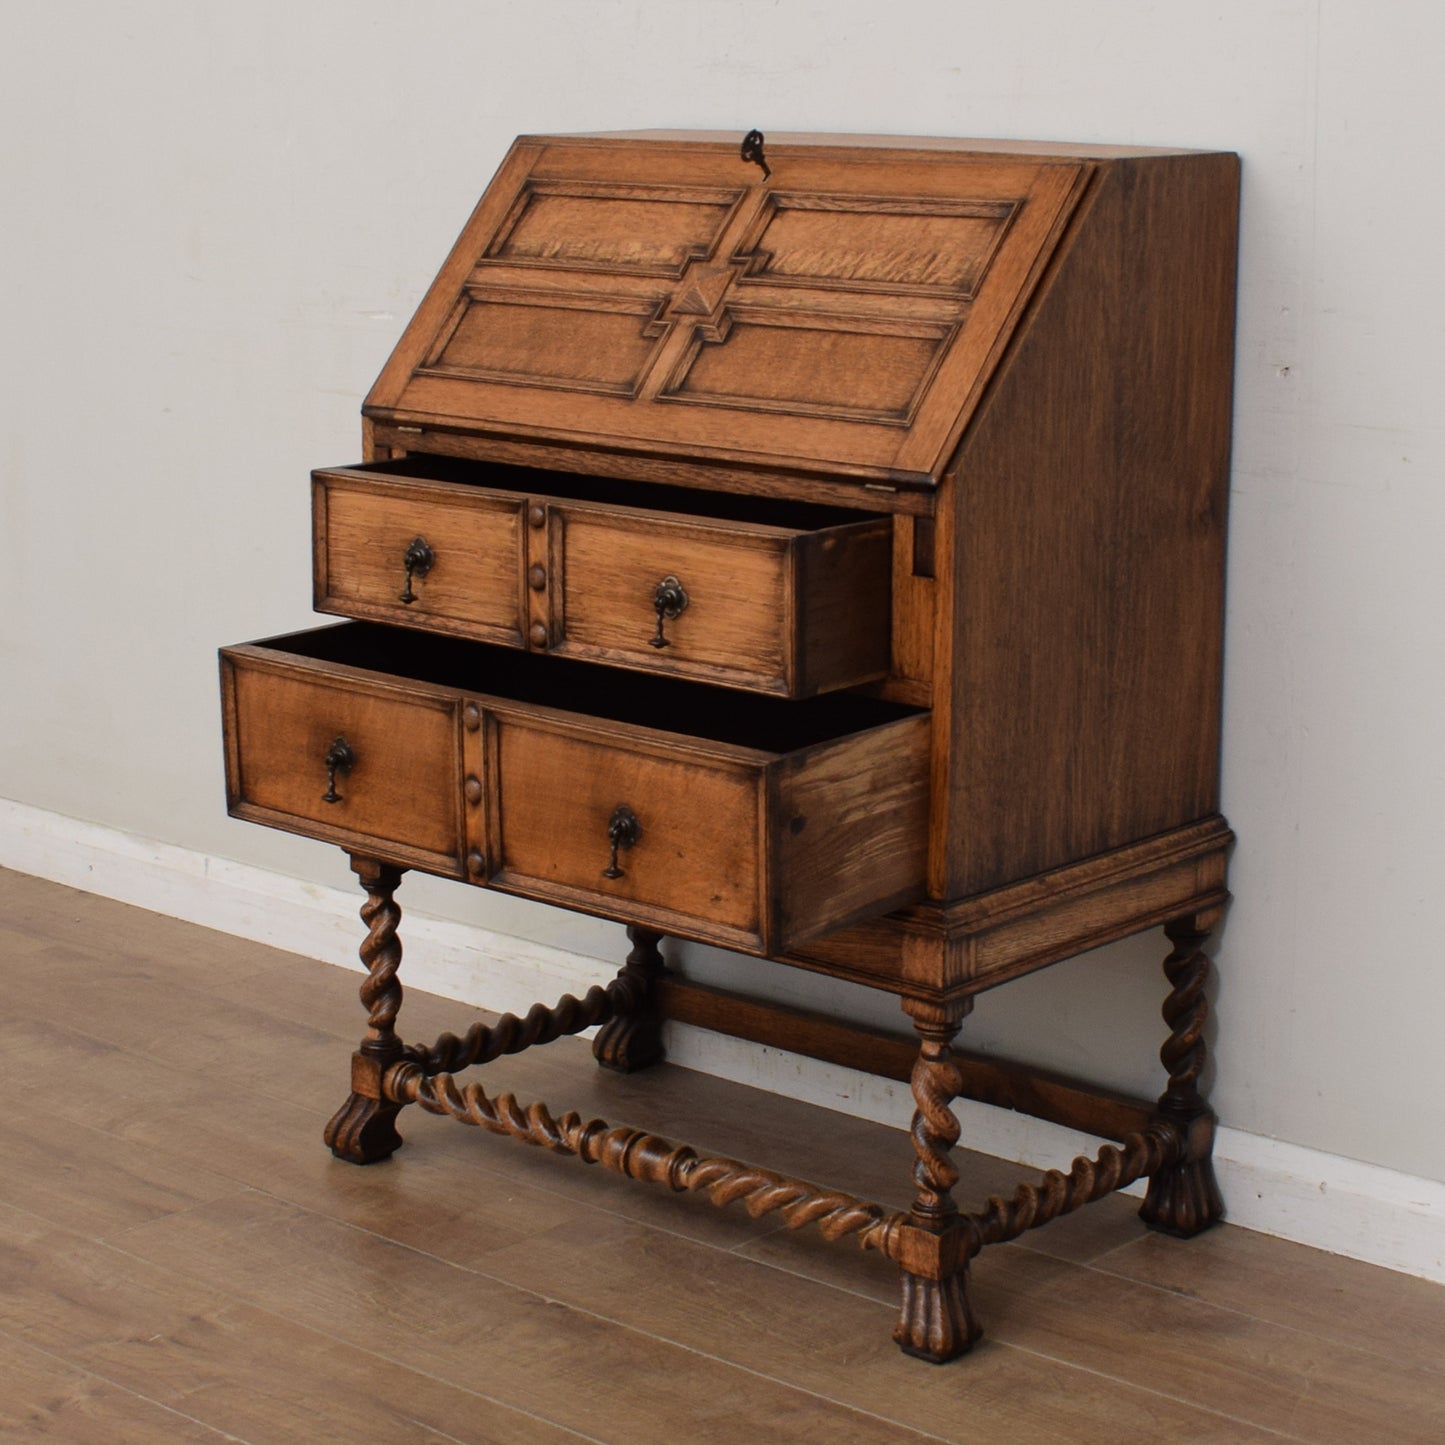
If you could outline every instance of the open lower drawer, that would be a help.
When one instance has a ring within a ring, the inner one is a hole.
[[[891,519],[821,506],[431,457],[413,457],[313,473],[314,604],[322,611],[782,696],[805,697],[883,678],[889,670]]]
[[[850,694],[789,704],[665,679],[632,675],[366,623],[349,623],[223,650],[221,660],[229,809],[233,815],[323,839],[364,854],[754,953],[775,954],[824,932],[912,901],[923,893],[927,828],[928,714]]]

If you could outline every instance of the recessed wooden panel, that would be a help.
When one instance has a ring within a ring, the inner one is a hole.
[[[525,143],[503,169],[369,399],[366,413],[381,422],[475,428],[500,441],[602,446],[616,453],[676,457],[917,487],[936,485],[1087,180],[1089,165],[1075,158],[772,146],[770,181],[732,149],[663,136],[638,142],[576,137]]]
[[[524,188],[518,202],[487,253],[487,259],[565,269],[596,270],[673,277],[680,276],[688,261],[711,255],[733,206],[744,192],[741,188],[730,190],[532,181]]]
[[[741,254],[753,259],[747,278],[826,286],[836,289],[970,298],[980,283],[1014,210],[1007,202],[953,202],[930,198],[849,197],[786,193],[772,194]]]
[[[657,518],[556,506],[552,572],[555,615],[553,651],[723,681],[742,675],[756,683],[785,691],[785,641],[790,624],[785,588],[788,536],[705,527]],[[663,649],[651,645],[658,633],[654,596],[666,577],[676,576],[686,593],[688,605],[678,617],[663,620]]]
[[[498,721],[496,747],[501,784],[500,843],[495,880],[548,898],[590,894],[597,908],[637,917],[639,908],[701,920],[721,939],[759,934],[759,794],[761,770],[711,762],[698,754],[672,753],[656,741],[641,747],[578,732],[573,735],[505,717]],[[618,805],[630,806],[641,824],[637,844],[617,855],[622,877],[604,878],[611,859],[607,825]]]
[[[422,371],[440,376],[625,395],[634,395],[657,344],[646,332],[656,307],[645,300],[583,296],[572,298],[519,292],[511,293],[475,291],[459,310],[449,333]]]
[[[493,495],[480,488],[428,487],[425,483],[368,476],[355,481],[317,473],[314,514],[316,537],[316,605],[318,610],[401,623],[518,645],[522,642],[522,499]],[[405,560],[409,547],[420,537],[435,557],[429,571],[410,580],[411,603],[401,602],[407,579]]]
[[[753,307],[733,321],[721,345],[699,336],[676,380],[660,399],[906,426],[934,369],[951,328],[920,323],[874,321],[861,317],[802,316],[790,312],[770,314]]]

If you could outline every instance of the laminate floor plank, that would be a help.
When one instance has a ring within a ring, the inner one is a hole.
[[[1093,1261],[1098,1269],[1193,1299],[1216,1305],[1431,1372],[1445,1373],[1445,1287],[1244,1229],[1214,1229],[1178,1250],[1176,1242],[1150,1233]]]
[[[169,1423],[192,1420],[206,1431],[193,1438],[240,1438],[258,1445],[294,1445],[298,1441],[383,1439],[401,1445],[437,1445],[446,1440],[482,1445],[577,1445],[578,1433],[556,1427],[532,1412],[505,1406],[477,1387],[485,1372],[464,1389],[339,1340],[332,1331],[308,1329],[246,1302],[224,1286],[201,1284],[112,1247],[68,1233],[23,1212],[0,1207],[0,1250],[6,1287],[0,1291],[0,1330],[172,1415],[139,1440],[192,1439]],[[0,1410],[43,1409],[47,1396],[22,1377],[0,1383]],[[86,1439],[93,1444],[110,1438],[98,1429]]]
[[[205,1095],[224,1092],[224,1072],[218,1067],[214,1080],[201,1072],[188,1076],[131,1051],[46,1019],[0,1017],[0,1083],[15,1100],[14,1108],[29,1108],[39,1116],[60,1118],[124,1139],[134,1136],[136,1123],[160,1107],[199,1108]]]
[[[605,1420],[610,1440],[721,1442],[820,1438],[838,1442],[884,1442],[928,1437],[864,1410],[794,1387],[706,1352],[682,1348],[645,1327],[629,1328],[557,1294],[512,1286],[260,1194],[251,1194],[136,1227],[115,1240],[115,1247],[204,1284],[236,1290],[293,1323],[332,1334],[455,1384],[482,1379],[493,1396],[583,1432]]]
[[[4,1361],[3,1383],[0,1387],[0,1442],[28,1445],[35,1441],[55,1445],[154,1445],[161,1440],[179,1445],[217,1445],[242,1438],[187,1419],[87,1371],[35,1349],[0,1330],[0,1348]]]
[[[1322,1329],[1306,1308],[1263,1304],[1264,1292],[1288,1287],[1288,1277],[1264,1275],[1255,1285],[1262,1298],[1252,1311],[1246,1303],[1251,1290],[1242,1279],[1234,1303],[1212,1302],[1207,1264],[1191,1265],[1191,1253],[1230,1235],[1263,1238],[1225,1227],[1188,1242],[1152,1236],[1156,1293],[1134,1293],[1131,1265],[1121,1263],[1117,1282],[1097,1281],[1114,1267],[1114,1254],[1082,1267],[1012,1245],[986,1249],[972,1268],[972,1294],[987,1340],[1081,1365],[1106,1377],[1236,1415],[1262,1430],[1317,1444],[1358,1440],[1421,1441],[1445,1439],[1445,1384],[1438,1373],[1442,1356],[1433,1324],[1435,1286],[1358,1265],[1383,1280],[1375,1288],[1387,1293],[1396,1285],[1419,1285],[1424,1292],[1415,1310],[1403,1313],[1396,1333],[1402,1347],[1393,1360],[1369,1341],[1350,1341],[1343,1317],[1334,1329]],[[737,1254],[888,1304],[896,1300],[897,1282],[885,1262],[854,1258],[810,1234],[791,1238],[771,1237],[740,1246]],[[1353,1263],[1306,1249],[1325,1278],[1335,1264]],[[1163,1280],[1201,1278],[1201,1290],[1180,1290]],[[1382,1340],[1392,1333],[1381,1321]]]
[[[54,943],[52,939],[28,929],[14,927],[5,922],[3,912],[0,912],[0,958],[4,958],[10,967],[21,961],[28,960],[36,954],[54,948]]]
[[[113,961],[144,965],[156,958],[164,959],[169,977],[213,977],[223,973],[234,978],[252,977],[285,968],[292,955],[245,939],[7,869],[0,869],[0,918],[7,929],[42,937],[50,944],[74,944],[83,949],[102,946]]]
[[[57,1226],[94,1238],[235,1192],[240,1185],[190,1160],[139,1149],[101,1131],[30,1108],[10,1110],[0,1122],[0,1151],[6,1166],[0,1172],[0,1201],[40,1216]]]
[[[279,1014],[271,1004],[259,1008],[254,1001],[261,991],[253,989],[251,1001],[218,1003],[216,991],[197,982],[171,979],[160,986],[161,962],[144,971],[108,967],[100,950],[78,950],[68,945],[35,956],[36,969],[8,981],[9,1006],[31,1018],[58,1025],[174,1069],[184,1078],[213,1075],[223,1063],[230,1076],[253,1078],[256,1087],[296,1096],[346,1079],[351,1042],[345,1042],[306,1021]]]
[[[415,1237],[421,1248],[433,1245],[451,1215],[465,1215],[491,1196],[527,1193],[534,1219],[572,1199],[599,1211],[613,1210],[729,1248],[779,1227],[772,1221],[754,1221],[740,1209],[721,1211],[694,1197],[680,1198],[503,1140],[480,1138],[479,1132],[412,1110],[403,1116],[403,1130],[415,1139],[392,1159],[363,1169],[333,1159],[320,1139],[324,1122],[345,1095],[349,1050],[328,1045],[296,1063],[297,1073],[326,1080],[305,1091],[288,1086],[290,1064],[278,1062],[262,1086],[238,1093],[229,1082],[230,1069],[183,1074],[162,1063],[44,1021],[29,1032],[22,1021],[0,1021],[0,1079],[17,1092],[16,1115],[51,1123],[64,1135],[78,1129],[76,1148],[94,1137],[107,1157],[144,1156],[146,1172],[161,1178],[199,1164],[205,1172],[367,1228]],[[57,1063],[68,1084],[59,1090],[33,1082],[56,1075]],[[588,1083],[599,1071],[579,1055],[580,1077]],[[0,1147],[4,1147],[7,1125],[0,1117]]]
[[[920,1370],[893,1345],[890,1334],[897,1315],[897,1271],[869,1271],[873,1277],[891,1275],[888,1299],[877,1302],[734,1255],[727,1259],[677,1236],[659,1236],[627,1221],[613,1219],[583,1235],[566,1227],[477,1257],[475,1267],[481,1274],[553,1293],[560,1290],[589,1309],[635,1327],[646,1327],[693,1349],[729,1336],[731,1358],[783,1381],[961,1442],[990,1442],[1021,1436],[1031,1441],[1112,1444],[1120,1439],[1263,1440],[1272,1436],[1206,1408],[1189,1408],[1163,1395],[1011,1347],[998,1336],[972,1354],[965,1369]],[[865,1262],[855,1249],[833,1246],[845,1267]]]
[[[980,1276],[979,1305],[998,1337],[1042,1353],[1071,1360],[1115,1378],[1199,1404],[1227,1399],[1233,1412],[1262,1427],[1322,1445],[1384,1437],[1394,1445],[1436,1445],[1445,1438],[1445,1377],[1259,1318],[1089,1267],[1080,1268],[1006,1245],[993,1252],[1012,1256],[1011,1267]]]

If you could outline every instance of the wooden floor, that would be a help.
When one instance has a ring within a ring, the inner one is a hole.
[[[890,1342],[896,1281],[879,1259],[640,1185],[412,1110],[402,1117],[408,1144],[393,1160],[363,1170],[332,1160],[319,1134],[345,1092],[349,1051],[361,1027],[353,974],[20,875],[0,872],[0,1084],[0,1440],[34,1442],[527,1442],[984,1442],[1445,1441],[1445,1289],[1226,1226],[1188,1244],[1145,1234],[1120,1196],[981,1257],[974,1286],[987,1337],[969,1358],[941,1368],[904,1359]],[[887,1201],[905,1202],[910,1151],[901,1134],[674,1068],[624,1078],[600,1073],[576,1039],[488,1066],[517,1095],[630,1123]],[[467,1010],[413,991],[402,1010],[403,1035],[420,1039],[466,1024]],[[1017,1180],[1017,1167],[962,1155],[966,1198]]]

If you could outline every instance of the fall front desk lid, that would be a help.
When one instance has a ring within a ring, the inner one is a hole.
[[[738,138],[643,135],[524,137],[515,142],[366,401],[365,413],[377,421],[564,447],[718,462],[919,486],[938,480],[1082,189],[1089,162],[1080,154],[1014,154],[785,136],[766,143],[762,163],[743,159]]]

